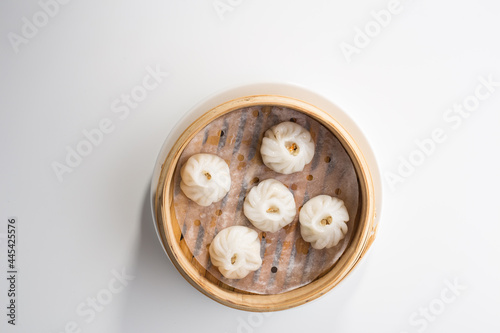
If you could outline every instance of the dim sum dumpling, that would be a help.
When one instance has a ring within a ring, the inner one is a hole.
[[[227,163],[221,158],[215,155],[202,153],[191,156],[183,166],[181,170],[181,179],[180,188],[187,197],[202,206],[207,206],[222,199],[226,195],[230,188],[231,184],[230,172]]]
[[[312,247],[316,249],[330,248],[338,244],[345,236],[348,230],[346,222],[350,219],[343,201],[337,198],[326,195],[320,195],[311,199],[304,204],[299,214],[299,218],[301,234],[304,240],[311,243]]]
[[[245,277],[249,273],[260,268],[262,264],[262,260],[260,254],[260,240],[256,231],[244,226],[231,226],[220,231],[214,238],[209,248],[209,252],[212,264],[217,267],[224,277],[231,279],[239,279]]]
[[[303,170],[305,165],[311,162],[314,154],[314,143],[310,134],[305,128],[293,122],[283,122],[272,127],[265,132],[260,150],[264,164],[271,169],[282,174],[289,174]]]
[[[254,226],[261,230],[268,232],[275,232],[281,228],[292,222],[296,214],[296,207],[294,198],[291,192],[280,182],[274,179],[268,179],[263,181],[257,186],[252,188],[246,197],[243,208],[245,216],[249,219]]]

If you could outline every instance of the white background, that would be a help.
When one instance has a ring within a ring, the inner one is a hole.
[[[500,295],[499,194],[500,86],[456,128],[442,118],[448,109],[473,94],[481,76],[500,83],[499,1],[402,1],[400,13],[348,62],[340,47],[342,42],[353,44],[357,28],[363,29],[373,18],[369,13],[387,8],[389,1],[232,1],[231,10],[218,15],[213,1],[74,1],[60,6],[56,15],[15,50],[9,40],[9,32],[22,36],[23,16],[30,20],[42,9],[37,1],[4,0],[0,5],[1,66],[0,89],[0,233],[4,233],[7,216],[19,217],[18,263],[19,267],[17,326],[6,325],[6,283],[1,290],[0,332],[64,332],[67,323],[75,322],[78,328],[66,332],[302,332],[307,331],[354,332],[442,332],[499,331]],[[153,228],[148,199],[149,184],[157,153],[170,130],[185,112],[207,95],[242,82],[294,82],[326,96],[346,111],[362,129],[372,145],[383,174],[396,173],[402,156],[406,160],[417,148],[415,141],[429,138],[434,128],[442,128],[448,137],[393,191],[385,179],[382,225],[372,251],[355,272],[332,292],[310,304],[264,317],[227,308],[200,294],[181,277],[163,252]],[[95,129],[103,118],[110,118],[115,129],[60,182],[51,165],[55,162],[64,163],[68,146],[74,149],[84,137],[81,131]],[[123,121],[111,108],[111,102],[141,84],[149,66],[171,73]],[[78,306],[107,289],[115,269],[136,277],[91,319],[76,312]],[[430,305],[435,313],[429,320],[417,313]],[[447,284],[456,282],[465,288],[453,295]],[[2,281],[5,273],[6,249],[2,244]],[[454,299],[446,303],[440,301],[443,294]]]

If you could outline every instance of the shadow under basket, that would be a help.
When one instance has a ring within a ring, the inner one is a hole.
[[[288,97],[273,95],[257,95],[238,98],[224,103],[208,111],[190,125],[174,143],[162,165],[153,204],[156,226],[163,246],[171,261],[184,278],[197,289],[217,302],[233,308],[249,311],[276,311],[291,308],[311,301],[331,290],[351,272],[370,247],[376,236],[374,185],[368,165],[362,152],[350,134],[328,113],[306,102]],[[312,282],[295,289],[276,294],[256,294],[234,288],[224,283],[215,277],[198,262],[186,244],[176,217],[174,205],[174,192],[176,177],[182,153],[193,137],[214,120],[233,111],[254,106],[284,107],[304,114],[320,123],[338,139],[349,156],[354,167],[358,183],[359,198],[357,211],[346,249],[335,263]]]

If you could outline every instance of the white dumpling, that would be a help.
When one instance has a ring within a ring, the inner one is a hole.
[[[305,128],[293,122],[282,122],[266,131],[262,141],[261,149],[260,150],[264,164],[271,169],[279,173],[286,174],[302,171],[305,165],[311,162],[314,154],[314,143],[310,134]]]
[[[227,163],[221,158],[212,154],[195,154],[188,159],[181,169],[181,180],[180,187],[184,194],[190,199],[202,206],[207,206],[222,199],[226,195],[230,188],[231,184],[230,172]]]
[[[320,195],[311,199],[304,204],[299,214],[299,218],[301,234],[304,240],[311,243],[312,247],[316,249],[330,248],[338,244],[345,236],[348,230],[346,222],[350,219],[343,201],[337,198],[326,195]]]
[[[260,268],[262,264],[262,260],[260,254],[260,243],[258,233],[254,230],[244,226],[233,226],[224,229],[217,234],[210,245],[209,251],[212,264],[217,267],[224,277],[231,279],[240,279],[244,277],[249,273]]]
[[[252,188],[246,197],[243,208],[244,214],[251,222],[254,226],[261,230],[268,232],[275,232],[281,228],[292,222],[296,214],[296,207],[293,195],[282,183],[274,179],[268,179],[263,181],[257,186]]]

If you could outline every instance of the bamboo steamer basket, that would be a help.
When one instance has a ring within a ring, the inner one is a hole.
[[[259,92],[266,88],[262,85],[248,86],[227,91],[207,100],[196,107],[176,126],[167,139],[159,155],[152,179],[151,200],[155,226],[162,246],[175,267],[188,282],[205,295],[220,303],[233,308],[249,311],[278,311],[304,304],[324,294],[336,286],[349,274],[365,255],[375,239],[378,226],[378,219],[375,213],[380,211],[380,181],[377,167],[370,148],[366,141],[353,122],[339,109],[319,96],[304,89],[294,86],[276,84],[267,86],[266,91],[276,92],[280,94],[266,94],[240,95],[244,97],[232,98],[246,92]],[[359,206],[352,234],[346,249],[338,261],[329,269],[312,282],[296,289],[277,294],[255,294],[233,288],[213,278],[194,258],[190,250],[182,240],[183,236],[175,215],[173,200],[174,177],[178,162],[183,150],[194,136],[213,120],[230,112],[241,108],[261,105],[286,107],[303,113],[325,126],[341,143],[348,154],[354,166],[359,186]],[[357,135],[355,140],[348,130],[338,121],[340,117]],[[299,96],[315,100],[315,105],[294,97]],[[293,97],[280,95],[284,92],[293,93]],[[318,108],[318,103],[329,109]],[[363,151],[358,142],[364,144]]]

